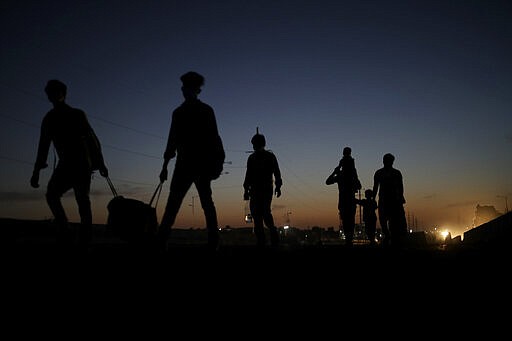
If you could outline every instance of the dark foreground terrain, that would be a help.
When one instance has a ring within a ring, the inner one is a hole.
[[[231,287],[242,281],[278,283],[282,287],[287,285],[300,286],[307,282],[310,288],[326,285],[341,285],[347,283],[381,286],[392,285],[394,281],[401,281],[411,288],[415,286],[414,282],[430,284],[434,287],[457,282],[466,285],[496,281],[497,286],[510,276],[510,254],[508,243],[473,245],[466,245],[460,241],[447,244],[410,244],[400,248],[373,246],[363,243],[348,247],[341,242],[333,243],[306,243],[284,239],[278,248],[257,249],[251,236],[240,237],[224,234],[221,246],[217,251],[207,250],[204,232],[184,231],[176,232],[170,240],[168,251],[163,253],[152,247],[144,248],[136,244],[127,242],[106,233],[103,226],[97,227],[92,243],[87,249],[78,249],[76,245],[66,248],[59,247],[55,239],[55,232],[50,222],[7,220],[2,221],[5,269],[32,280],[49,279],[70,276],[82,276],[88,280],[117,281],[127,277],[132,281],[150,282],[158,278],[157,283],[168,280],[175,285],[193,279]]]
[[[204,237],[177,232],[166,253],[141,248],[104,233],[97,233],[88,249],[59,248],[48,222],[24,222],[2,220],[2,258],[1,277],[3,293],[2,307],[19,336],[33,331],[40,335],[43,328],[51,334],[77,324],[79,328],[63,335],[75,338],[93,330],[104,334],[103,328],[130,335],[133,328],[144,326],[144,332],[165,327],[164,334],[179,329],[187,333],[250,335],[257,333],[262,338],[277,327],[286,337],[295,332],[298,338],[305,331],[316,338],[324,333],[338,337],[350,329],[386,332],[391,328],[403,329],[404,323],[415,323],[422,329],[428,321],[451,321],[460,317],[470,322],[485,317],[493,320],[502,317],[502,309],[508,309],[511,302],[510,253],[507,243],[468,246],[460,242],[448,245],[411,245],[399,249],[359,244],[349,248],[342,243],[291,244],[285,239],[278,248],[256,249],[251,238],[236,239],[224,237],[222,246],[215,253],[207,249]],[[475,327],[466,325],[465,330]]]

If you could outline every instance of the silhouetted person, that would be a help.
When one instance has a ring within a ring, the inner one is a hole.
[[[404,207],[403,206],[405,202],[403,180],[401,172],[397,169],[393,168],[395,158],[392,154],[388,153],[383,156],[383,162],[384,166],[376,171],[374,175],[374,183],[373,190],[374,196],[378,196],[378,210],[379,220],[384,238],[384,245],[391,244],[397,246],[401,244],[406,236],[407,230]]]
[[[342,167],[342,162],[346,162],[345,163],[347,167],[353,167],[355,170],[355,162],[351,154],[352,152],[351,148],[347,146],[346,148],[345,146],[342,153],[343,155],[341,160],[340,158],[339,167]]]
[[[30,183],[33,188],[39,188],[39,180],[40,170],[47,167],[47,159],[50,145],[53,144],[59,159],[47,185],[46,198],[58,227],[57,240],[60,244],[72,244],[74,240],[74,235],[68,224],[68,219],[61,202],[62,194],[73,188],[81,221],[78,236],[79,245],[86,247],[90,242],[92,237],[92,212],[89,194],[93,170],[99,169],[100,174],[105,177],[109,174],[104,162],[99,141],[88,121],[84,111],[69,106],[65,101],[67,93],[67,86],[59,80],[49,80],[45,88],[48,99],[53,105],[53,109],[48,112],[43,119],[41,127],[37,156]]]
[[[375,238],[376,232],[376,228],[377,216],[376,211],[378,206],[376,200],[374,199],[373,192],[370,188],[365,191],[365,199],[356,199],[357,204],[361,206],[363,210],[363,219],[365,226],[365,230],[367,237],[370,242],[370,245],[374,246],[376,242]]]
[[[249,204],[251,213],[254,223],[254,232],[256,236],[258,248],[266,245],[266,240],[264,230],[264,224],[269,229],[271,241],[271,245],[275,247],[279,245],[279,235],[275,225],[271,209],[271,205],[274,193],[279,198],[281,194],[282,179],[280,170],[276,156],[270,151],[265,149],[266,143],[265,137],[257,132],[251,139],[254,151],[248,158],[247,163],[247,167],[243,185],[244,189],[244,200],[250,200]]]
[[[338,206],[339,214],[345,238],[346,245],[350,247],[353,243],[355,224],[356,202],[355,193],[362,187],[358,178],[354,160],[348,152],[341,160],[339,164],[326,180],[326,185],[331,185],[337,182],[339,194]],[[347,151],[347,148],[344,149],[344,155]]]
[[[204,77],[196,72],[187,72],[180,77],[182,84],[181,90],[185,100],[182,104],[173,111],[171,124],[160,177],[161,182],[167,180],[168,174],[167,168],[169,161],[177,155],[176,162],[170,186],[170,192],[159,230],[159,237],[163,247],[167,248],[167,241],[183,200],[190,187],[194,184],[198,192],[202,208],[204,212],[208,234],[208,246],[214,250],[218,249],[219,241],[219,234],[216,210],[212,197],[211,181],[218,178],[222,172],[225,155],[221,139],[219,135],[214,110],[208,105],[199,100],[198,96],[204,83]]]

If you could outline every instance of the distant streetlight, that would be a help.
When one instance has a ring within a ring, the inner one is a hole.
[[[505,195],[497,195],[498,198],[504,198],[505,200],[505,204],[506,212],[504,213],[508,213],[509,209],[508,211],[508,197]]]

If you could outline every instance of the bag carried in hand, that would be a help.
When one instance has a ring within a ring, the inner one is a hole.
[[[114,235],[125,241],[145,243],[156,238],[158,231],[158,222],[157,218],[156,205],[153,208],[152,203],[158,192],[158,198],[162,187],[162,182],[158,185],[149,203],[145,203],[139,200],[127,198],[118,195],[109,178],[107,176],[107,181],[115,197],[107,204],[108,214],[108,219],[107,224]]]

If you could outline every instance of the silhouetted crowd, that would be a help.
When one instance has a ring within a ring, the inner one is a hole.
[[[112,183],[103,156],[100,143],[83,110],[71,107],[66,102],[67,86],[59,80],[49,80],[44,90],[53,107],[44,117],[42,122],[36,160],[30,183],[32,187],[39,188],[39,172],[48,166],[47,162],[50,146],[54,146],[58,159],[47,186],[46,199],[57,226],[57,245],[77,245],[85,250],[92,240],[92,214],[90,196],[92,173],[96,170],[107,179],[116,201],[109,203],[109,224],[119,224],[118,229],[130,229],[141,233],[130,235],[134,239],[147,238],[153,242],[151,245],[165,253],[174,223],[183,201],[192,184],[196,187],[204,214],[208,233],[207,246],[213,251],[219,250],[220,238],[216,208],[212,196],[211,183],[222,174],[225,155],[213,108],[198,98],[206,79],[198,73],[191,71],[180,76],[183,101],[173,112],[168,138],[163,157],[164,161],[159,176],[159,184],[149,204],[119,197]],[[362,189],[350,147],[344,147],[342,158],[326,180],[327,185],[337,184],[339,193],[338,210],[342,229],[347,247],[353,246],[356,210],[358,204],[362,207],[366,235],[371,245],[376,245],[376,224],[378,218],[383,235],[382,246],[400,246],[406,238],[407,231],[404,207],[405,202],[402,173],[393,167],[395,157],[389,153],[383,155],[383,166],[374,173],[373,189],[366,189],[364,199],[356,198],[356,194]],[[250,214],[253,220],[256,245],[260,248],[266,247],[265,226],[269,231],[271,247],[279,247],[279,235],[271,210],[272,199],[281,197],[282,178],[277,156],[266,148],[266,138],[257,130],[251,141],[254,151],[249,155],[243,186],[243,199],[249,202]],[[166,206],[160,224],[156,218],[156,211],[151,204],[156,195],[160,195],[162,183],[168,180],[168,164],[172,158],[176,159]],[[77,234],[70,228],[61,200],[62,196],[73,188],[80,216],[80,227]]]

